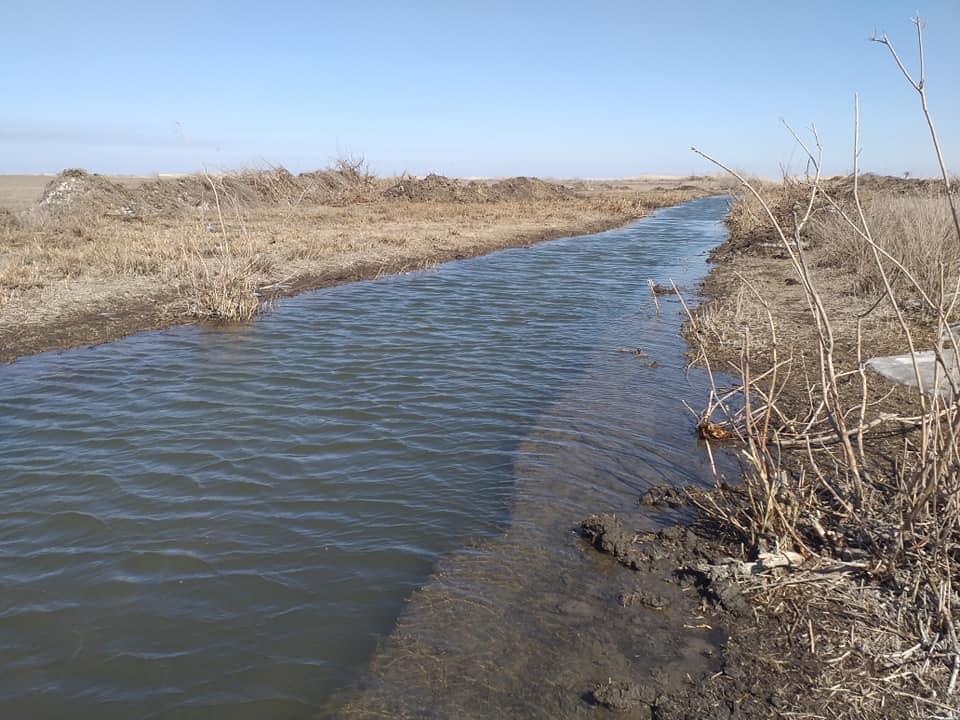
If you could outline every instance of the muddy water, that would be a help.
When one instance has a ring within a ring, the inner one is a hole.
[[[707,663],[711,638],[701,629],[678,632],[669,615],[617,613],[614,592],[625,581],[608,562],[585,550],[571,530],[583,513],[601,510],[635,511],[637,494],[650,484],[704,481],[709,472],[680,400],[704,396],[704,377],[684,370],[678,301],[667,297],[656,315],[645,284],[648,277],[691,285],[703,274],[706,250],[723,240],[724,199],[707,199],[672,208],[620,230],[497,253],[419,273],[342,286],[291,299],[250,327],[234,330],[190,328],[141,335],[98,348],[38,356],[0,369],[0,716],[40,718],[289,718],[351,716],[575,717],[591,711],[580,697],[591,678],[658,667],[686,672]]]

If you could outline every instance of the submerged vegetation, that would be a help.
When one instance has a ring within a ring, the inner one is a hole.
[[[708,446],[718,438],[733,438],[744,470],[742,484],[730,486],[719,479],[715,492],[691,494],[704,528],[725,538],[745,569],[736,578],[759,612],[775,619],[782,643],[795,657],[765,657],[769,670],[791,682],[801,676],[808,689],[791,710],[804,717],[955,717],[960,707],[960,391],[956,375],[946,371],[957,348],[960,292],[960,217],[926,101],[923,68],[914,80],[885,36],[881,38],[919,97],[943,175],[938,182],[859,176],[859,112],[855,107],[854,172],[848,179],[822,179],[822,149],[815,130],[809,146],[794,133],[809,158],[811,175],[765,189],[737,175],[744,191],[730,214],[731,240],[717,255],[718,265],[706,287],[712,299],[691,314],[686,328],[701,362],[714,372],[732,373],[738,379],[732,389],[717,385],[699,426]],[[932,349],[940,361],[933,384],[924,385],[914,358],[916,387],[894,387],[871,373],[864,363],[870,356]],[[774,570],[757,572],[755,559],[774,551],[788,559]],[[922,24],[915,20],[922,59]],[[797,661],[802,655],[816,659],[812,664]]]

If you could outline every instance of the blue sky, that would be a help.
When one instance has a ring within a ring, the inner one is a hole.
[[[928,95],[950,166],[960,171],[960,1],[784,2],[749,1],[657,2],[611,0],[368,2],[184,2],[180,0],[77,2],[3,0],[0,14],[0,172],[54,172],[72,165],[103,173],[145,173],[282,164],[297,172],[322,166],[341,153],[363,154],[375,171],[499,176],[521,174],[597,177],[702,172],[710,168],[688,150],[693,143],[746,171],[776,176],[782,167],[802,171],[802,161],[778,118],[801,127],[815,121],[825,143],[829,172],[849,171],[853,91],[861,92],[864,169],[888,173],[934,174],[936,166],[917,101],[883,47],[867,42],[873,30],[888,32],[909,62],[917,58],[911,16],[918,10],[927,21]]]

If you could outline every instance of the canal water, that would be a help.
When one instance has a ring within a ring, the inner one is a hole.
[[[286,300],[251,325],[235,328],[188,327],[139,335],[93,348],[34,356],[0,370],[0,717],[87,719],[393,717],[576,716],[590,710],[573,689],[579,681],[559,667],[582,642],[603,642],[612,667],[636,671],[631,663],[684,666],[705,652],[703,633],[669,637],[665,627],[643,628],[643,653],[586,637],[577,624],[598,621],[568,597],[600,593],[605,569],[572,533],[579,516],[598,511],[636,512],[637,496],[652,484],[709,483],[709,467],[683,400],[695,406],[706,398],[705,377],[686,367],[679,301],[663,295],[657,312],[646,279],[693,288],[706,272],[705,254],[725,238],[726,199],[710,198],[663,210],[625,228],[495,253],[418,272],[316,291]]]

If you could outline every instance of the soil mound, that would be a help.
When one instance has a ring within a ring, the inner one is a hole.
[[[211,187],[202,176],[193,175],[184,177],[158,179],[149,181],[137,188],[137,192],[143,204],[144,208],[155,214],[174,214],[182,210],[203,207],[214,201]]]
[[[376,178],[354,164],[342,164],[337,168],[305,173],[301,173],[297,178],[304,199],[320,204],[339,204],[362,201],[367,198],[377,185]]]
[[[913,196],[937,196],[943,193],[942,179],[917,178],[886,176],[867,173],[860,176],[858,180],[860,191],[865,194],[880,193],[890,195]],[[829,180],[824,184],[830,192],[839,197],[848,198],[853,198],[853,176],[847,176]]]
[[[294,204],[305,192],[299,180],[284,168],[274,168],[267,170],[249,170],[213,176],[198,174],[175,178],[163,178],[150,181],[137,188],[136,193],[147,213],[168,214],[184,209],[209,207],[215,205],[218,196],[221,203],[232,206],[248,207],[269,204]]]
[[[111,215],[132,216],[138,214],[138,205],[130,190],[99,175],[92,175],[81,169],[68,169],[63,171],[48,183],[39,202],[41,210],[57,213],[68,210],[72,214],[84,211],[102,215]]]
[[[575,196],[573,190],[562,185],[545,181],[538,178],[524,177],[515,177],[496,182],[490,188],[493,199],[504,200],[540,200],[567,199]]]
[[[404,178],[383,192],[384,197],[395,199],[402,199],[418,202],[483,202],[489,199],[488,187],[482,183],[474,181],[462,181],[435,174],[431,174],[422,179]]]
[[[185,209],[206,208],[214,206],[218,198],[224,205],[246,207],[270,204],[293,204],[305,194],[299,180],[283,167],[267,170],[250,170],[213,176],[198,174],[174,178],[160,178],[145,183],[133,191],[144,213],[166,215]]]
[[[575,193],[570,188],[536,178],[518,177],[498,181],[491,184],[477,181],[465,181],[432,174],[422,179],[404,178],[382,193],[387,198],[404,199],[416,202],[486,202],[564,199],[574,197]]]
[[[68,212],[71,217],[96,216],[115,216],[136,219],[153,216],[170,216],[188,211],[212,209],[218,202],[232,209],[274,205],[293,206],[301,204],[341,205],[374,199],[382,185],[361,164],[345,162],[327,169],[294,175],[282,167],[234,172],[214,175],[202,174],[151,179],[131,187],[79,169],[64,170],[48,184],[39,203],[41,212],[62,214]],[[420,179],[405,177],[381,193],[381,197],[419,202],[479,203],[483,202],[553,200],[575,197],[575,193],[567,187],[535,178],[517,177],[492,183],[460,180],[432,174]]]
[[[248,170],[215,175],[200,174],[152,179],[130,188],[78,169],[64,170],[48,184],[39,203],[40,211],[61,213],[69,211],[70,216],[92,215],[137,218],[149,216],[170,216],[187,211],[206,210],[215,207],[218,200],[226,207],[245,208],[272,205],[297,205],[304,201],[316,204],[338,204],[360,201],[375,188],[375,178],[353,166],[342,167],[294,175],[282,167],[259,170]]]

